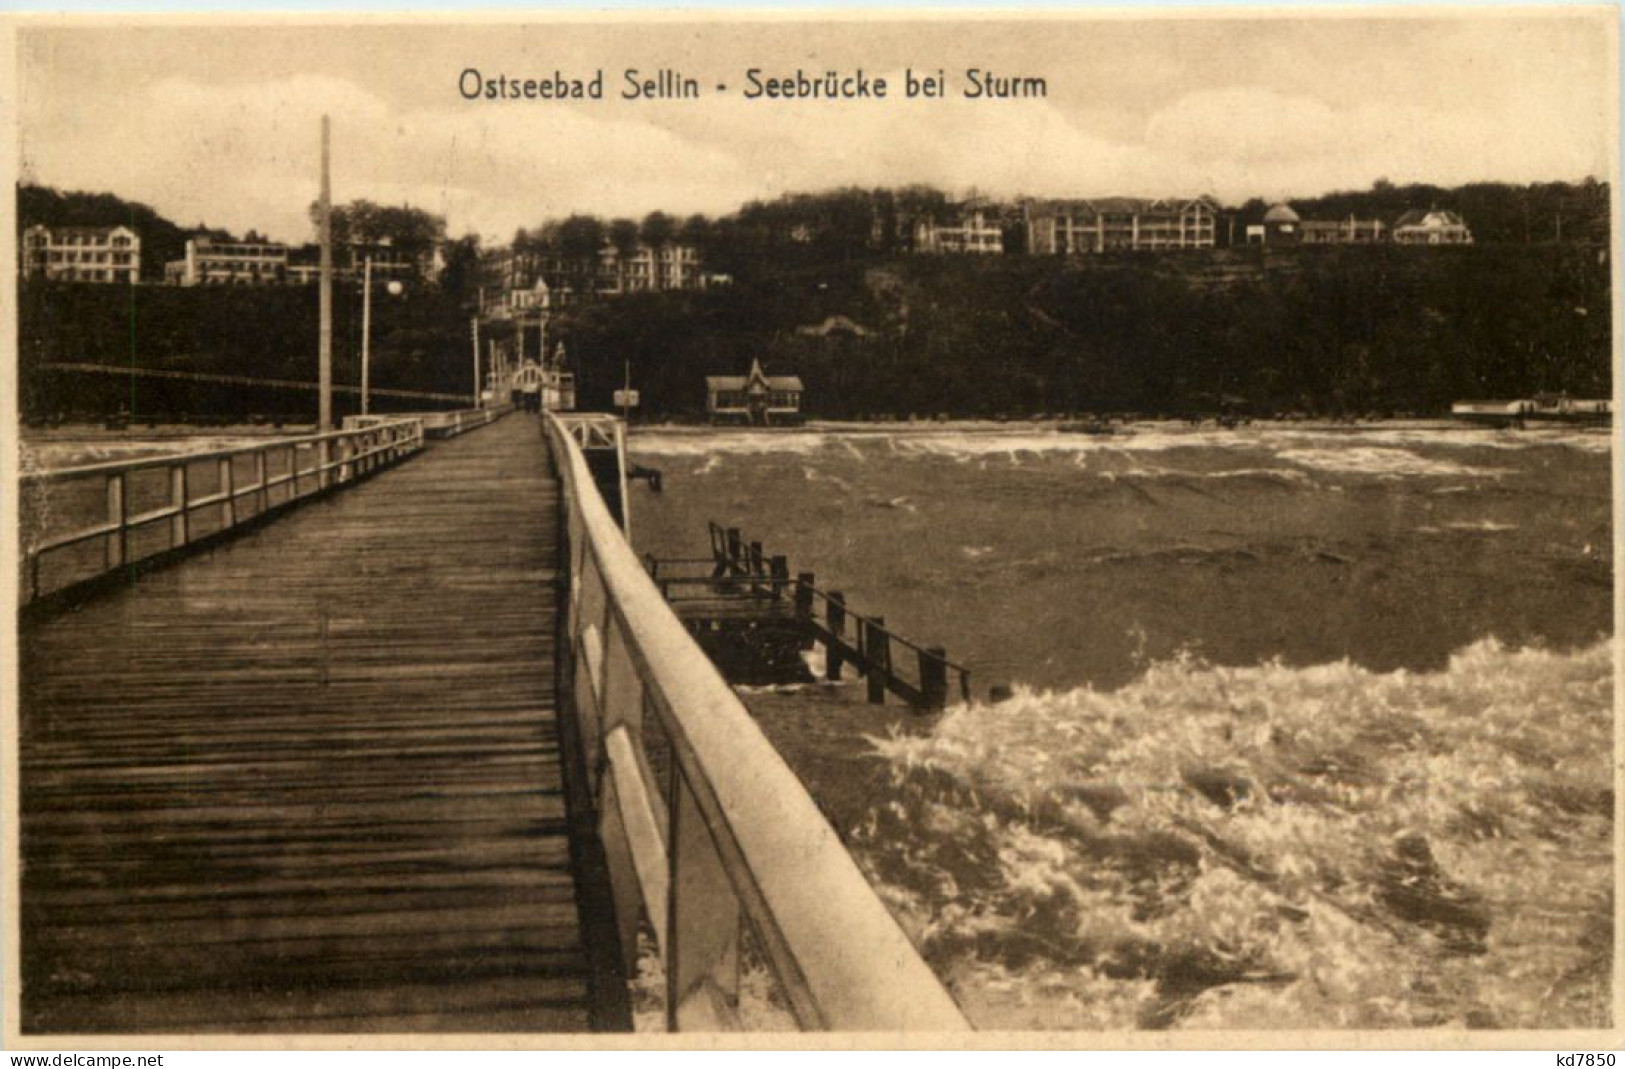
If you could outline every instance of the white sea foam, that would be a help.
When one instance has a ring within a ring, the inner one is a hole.
[[[1378,425],[1341,432],[1337,437],[1356,438],[1369,444],[1408,447],[1422,446],[1467,449],[1523,450],[1533,447],[1561,447],[1589,453],[1606,454],[1611,451],[1613,436],[1608,429],[1542,428],[1538,427],[1521,430],[1502,430],[1471,428],[1447,428],[1385,427]],[[1305,438],[1328,437],[1324,432],[1302,431],[1280,431],[1271,429],[1265,433],[1272,437],[1301,435]]]
[[[258,444],[275,444],[276,438],[269,436],[220,436],[210,435],[184,438],[51,440],[23,444],[21,458],[23,470],[51,470],[127,459],[204,453]]]
[[[1594,454],[1607,454],[1613,446],[1610,432],[1563,428],[1503,431],[1485,429],[1364,426],[1344,428],[1255,425],[1237,429],[1191,428],[1173,424],[1138,424],[1111,435],[1086,434],[1042,427],[1012,427],[996,424],[967,424],[919,429],[907,425],[770,431],[665,429],[639,430],[631,442],[635,452],[657,456],[788,455],[810,456],[833,449],[861,463],[877,448],[901,457],[946,458],[960,462],[997,458],[1016,464],[1052,456],[1067,456],[1076,464],[1096,455],[1140,455],[1186,449],[1275,453],[1288,460],[1296,453],[1326,459],[1316,466],[1328,467],[1333,456],[1366,453],[1379,457],[1416,456],[1418,448],[1437,451],[1514,450],[1553,446]],[[1374,474],[1436,474],[1411,461]],[[1335,469],[1357,473],[1364,469],[1357,465]],[[1476,471],[1472,465],[1462,464],[1462,471]]]
[[[636,454],[681,457],[708,457],[718,455],[754,455],[777,454],[811,455],[823,449],[833,441],[832,436],[822,432],[806,431],[688,431],[643,430],[632,433],[629,449]]]
[[[1281,459],[1313,469],[1348,475],[1370,475],[1386,478],[1417,476],[1458,477],[1491,477],[1507,474],[1509,469],[1473,466],[1439,458],[1426,457],[1407,449],[1358,445],[1347,445],[1334,447],[1285,449],[1277,453]]]
[[[1302,487],[1314,487],[1316,481],[1306,472],[1297,468],[1268,468],[1252,467],[1199,471],[1184,470],[1173,468],[1138,465],[1122,470],[1100,469],[1095,473],[1102,479],[1113,481],[1128,479],[1146,481],[1179,480],[1258,480],[1289,483]]]
[[[815,643],[812,647],[801,652],[802,661],[816,685],[826,690],[831,690],[853,685],[857,678],[850,673],[846,673],[841,680],[832,681],[825,678],[827,667],[827,658],[822,645]]]
[[[1471,1013],[1498,1027],[1599,1025],[1607,1011],[1608,962],[1593,951],[1610,918],[1612,640],[1569,651],[1509,647],[1488,638],[1461,649],[1437,672],[1377,672],[1349,663],[1217,667],[1187,656],[1156,664],[1118,691],[1017,689],[1007,702],[952,707],[929,733],[898,733],[870,740],[892,767],[896,792],[853,834],[863,863],[907,926],[954,981],[960,1000],[980,1027],[1069,1027],[1067,1013],[1089,1004],[1096,1027],[1138,1027],[1148,1020],[1193,1027],[1417,1027]],[[1209,975],[1195,990],[1173,995],[1159,980],[1196,969]],[[1431,894],[1445,897],[1437,915],[1416,912]],[[1406,870],[1395,857],[1421,855],[1426,865]]]
[[[811,466],[803,465],[803,472],[805,479],[809,482],[819,482],[828,483],[837,487],[844,492],[852,492],[853,486],[849,481],[839,476],[822,472]]]

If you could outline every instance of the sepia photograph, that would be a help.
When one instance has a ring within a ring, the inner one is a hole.
[[[17,1047],[371,1045],[761,1042],[763,1034],[856,1033],[890,1046],[975,1047],[977,1033],[1077,1047],[1617,1045],[1615,217],[1619,149],[1617,8],[1426,8],[9,16],[11,226],[3,226],[7,569],[16,601],[4,701],[6,1044]]]

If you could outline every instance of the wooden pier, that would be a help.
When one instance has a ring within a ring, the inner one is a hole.
[[[970,669],[949,660],[943,647],[920,645],[889,630],[883,616],[862,615],[848,607],[844,593],[819,589],[814,572],[792,573],[786,556],[766,554],[760,542],[746,541],[738,528],[723,527],[713,522],[708,525],[711,556],[690,558],[645,558],[645,566],[674,611],[704,645],[709,634],[755,632],[766,634],[766,642],[747,636],[747,640],[774,648],[795,640],[803,650],[816,641],[825,651],[825,680],[837,683],[847,665],[865,680],[869,702],[880,704],[888,692],[921,710],[939,710],[947,704],[950,676],[956,677],[958,693],[963,700],[970,700]]]
[[[28,623],[21,632],[21,1027],[24,1033],[136,1033],[581,1031],[630,1025],[612,910],[565,804],[573,770],[556,724],[555,677],[559,492],[535,418],[513,417],[442,444],[392,471],[70,611]]]
[[[32,546],[31,557],[79,554],[89,575],[28,600],[21,618],[19,737],[19,1018],[8,1038],[33,1049],[170,1037],[269,1034],[573,1032],[630,1028],[628,977],[643,965],[650,930],[665,980],[665,1021],[672,1030],[735,1028],[747,936],[800,1026],[879,1032],[963,1030],[966,1020],[897,925],[798,780],[641,569],[627,541],[624,430],[611,416],[543,414],[453,425],[471,433],[427,446],[418,420],[293,441],[281,469],[257,445],[198,458],[171,456],[28,475],[24,484],[81,505]],[[129,532],[145,528],[151,544],[127,546]]]

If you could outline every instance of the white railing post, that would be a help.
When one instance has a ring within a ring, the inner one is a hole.
[[[124,473],[120,472],[108,477],[106,487],[107,509],[107,522],[115,528],[106,540],[105,563],[109,569],[121,566],[128,560],[126,486]]]
[[[670,1031],[714,1031],[731,1023],[738,1007],[740,906],[693,793],[680,771],[674,769],[670,805],[669,863],[670,873],[665,964],[667,1024]]]
[[[266,449],[258,449],[254,455],[255,480],[259,488],[259,513],[263,514],[270,508],[270,501],[268,479],[268,465]]]
[[[171,466],[170,506],[176,510],[171,519],[171,548],[186,546],[188,541],[189,529],[187,464],[183,461]]]
[[[236,525],[236,496],[233,458],[229,456],[220,459],[218,463],[218,488],[220,493],[224,495],[221,504],[221,520],[222,530],[226,530]]]

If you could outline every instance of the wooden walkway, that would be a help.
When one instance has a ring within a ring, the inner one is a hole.
[[[536,418],[517,415],[443,444],[393,470],[79,609],[26,627],[21,637],[22,1031],[36,1033],[579,1031],[627,1026],[624,986],[609,976],[591,912],[579,910],[553,690],[558,493]]]

